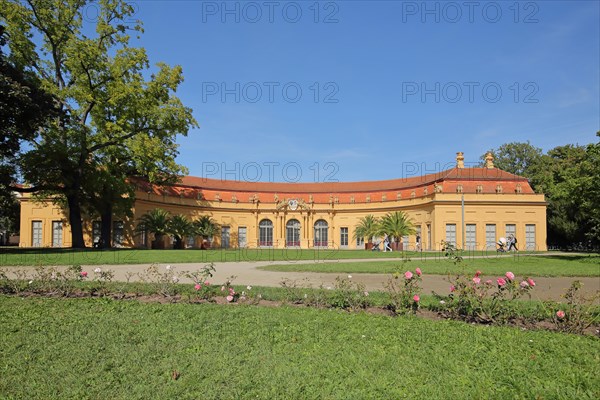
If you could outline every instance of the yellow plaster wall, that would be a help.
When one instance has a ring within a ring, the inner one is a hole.
[[[496,224],[495,242],[501,237],[506,237],[506,224],[512,224],[516,225],[517,248],[541,251],[546,251],[546,206],[543,195],[529,195],[491,194],[480,195],[468,194],[465,198],[465,205],[464,224],[476,224],[476,250],[486,250],[486,224]],[[456,224],[456,239],[458,247],[463,247],[463,237],[462,214],[460,199],[452,198],[452,195],[440,194],[438,199],[440,203],[435,206],[437,219],[435,226],[435,242],[439,249],[441,241],[446,239],[446,224]],[[535,243],[526,243],[525,229],[528,224],[535,225]]]
[[[273,222],[273,247],[285,248],[285,225],[291,219],[297,219],[301,225],[300,232],[301,248],[311,247],[314,239],[314,223],[321,218],[329,224],[328,240],[335,247],[339,247],[341,227],[349,227],[348,249],[356,249],[356,242],[353,237],[354,227],[360,218],[368,214],[380,217],[389,212],[404,211],[421,229],[423,249],[439,249],[441,241],[446,238],[446,223],[456,223],[457,246],[462,247],[461,194],[437,193],[422,197],[380,202],[349,204],[313,204],[310,210],[277,210],[275,203],[246,203],[198,200],[157,195],[138,192],[132,219],[125,220],[125,238],[124,245],[128,247],[141,246],[141,235],[134,233],[136,222],[142,215],[154,208],[163,208],[174,214],[183,214],[193,221],[202,215],[210,215],[218,224],[230,227],[230,246],[236,248],[238,227],[247,227],[247,246],[252,248],[258,245],[258,225],[261,220],[267,218]],[[519,248],[525,248],[525,224],[536,224],[536,237],[535,250],[546,251],[546,205],[543,194],[465,194],[465,223],[477,223],[477,242],[483,250],[485,243],[485,223],[496,223],[497,237],[504,236],[504,226],[508,223],[515,223]],[[32,221],[38,220],[43,222],[43,246],[52,246],[52,221],[63,219],[63,246],[70,246],[70,229],[61,211],[50,203],[42,204],[34,203],[26,196],[22,199],[21,220],[21,245],[27,247],[32,245]],[[84,226],[86,244],[91,246],[91,223],[87,222]],[[409,237],[409,249],[415,249],[415,234]],[[431,226],[431,247],[428,242],[428,225]],[[215,246],[220,246],[221,239],[218,235],[213,242]],[[145,247],[149,247],[152,237],[148,239]],[[196,247],[201,244],[196,240]]]

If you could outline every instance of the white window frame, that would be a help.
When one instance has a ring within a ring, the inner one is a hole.
[[[319,247],[324,248],[328,247],[328,232],[329,226],[326,220],[320,219],[315,222],[314,227],[314,247]]]
[[[62,221],[52,221],[52,247],[63,247],[63,225]]]
[[[349,228],[347,227],[341,227],[340,230],[340,247],[347,248],[348,248],[349,240]]]
[[[486,224],[486,250],[491,249],[495,249],[496,247],[497,239],[496,224]]]
[[[273,234],[274,229],[273,222],[269,219],[264,219],[259,222],[259,247],[268,248],[273,246]]]

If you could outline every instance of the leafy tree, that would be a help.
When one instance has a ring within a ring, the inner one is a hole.
[[[548,202],[547,217],[548,243],[563,247],[568,244],[585,240],[584,228],[586,217],[580,206],[584,195],[581,189],[582,181],[587,178],[582,174],[581,165],[586,159],[586,148],[582,146],[570,145],[556,147],[549,151],[541,160],[538,166],[531,171],[531,181],[536,191],[545,194]]]
[[[19,232],[20,228],[18,224],[19,222],[20,206],[18,201],[13,193],[7,193],[10,195],[0,196],[0,234],[2,234],[2,240],[0,240],[0,245],[4,245],[10,234]]]
[[[370,214],[359,219],[358,223],[355,227],[353,238],[355,240],[361,237],[366,239],[368,244],[372,244],[373,236],[375,236],[379,231],[380,226],[377,218]]]
[[[195,231],[194,225],[190,222],[188,218],[179,214],[172,217],[169,221],[168,227],[168,231],[172,234],[175,240],[174,249],[184,249],[184,244],[183,239],[188,236],[193,235]]]
[[[138,34],[143,30],[138,20],[133,25],[126,23],[133,13],[133,7],[123,0],[104,0],[94,1],[99,11],[94,32],[83,24],[83,13],[92,0],[6,0],[1,3],[1,12],[11,37],[11,56],[17,63],[36,75],[44,88],[56,98],[60,113],[31,140],[31,149],[20,158],[19,164],[23,178],[33,186],[28,191],[37,193],[41,197],[59,197],[65,205],[71,227],[73,247],[84,247],[82,223],[82,214],[86,207],[95,208],[98,203],[86,203],[90,193],[105,197],[104,204],[112,199],[124,199],[130,193],[114,183],[134,171],[152,182],[159,182],[184,170],[174,162],[177,153],[176,134],[186,135],[191,126],[197,126],[190,109],[185,107],[174,94],[183,79],[181,68],[160,63],[155,70],[149,70],[149,62],[144,49],[130,46],[130,33]],[[105,174],[99,178],[89,179],[108,166],[112,160],[117,160],[112,166],[114,175]],[[41,46],[37,46],[32,37],[37,38]],[[109,215],[106,210],[101,210],[101,214]],[[108,195],[105,188],[113,188]]]
[[[132,209],[134,204],[135,196],[134,186],[128,182],[128,178],[121,166],[118,166],[116,159],[113,164],[107,163],[97,168],[83,184],[83,190],[85,194],[82,206],[82,210],[85,216],[89,219],[95,219],[100,218],[101,225],[100,234],[102,247],[112,247],[112,222],[114,217],[121,219],[129,218],[133,215]]]
[[[580,184],[580,191],[584,195],[581,203],[582,213],[586,216],[587,229],[585,234],[587,239],[597,246],[600,245],[600,131],[595,134],[598,138],[598,142],[588,145],[586,149],[587,157],[585,161],[580,166],[583,178]]]
[[[194,221],[193,224],[195,228],[195,233],[199,236],[204,240],[211,242],[213,237],[219,232],[220,227],[218,223],[214,221],[211,216],[206,215],[202,215],[199,219]]]
[[[527,177],[535,192],[545,194],[548,203],[547,212],[547,236],[549,245],[565,247],[572,243],[583,242],[599,245],[600,241],[600,190],[597,184],[600,179],[600,143],[584,146],[568,144],[551,149],[545,154],[528,143],[511,143],[503,145],[497,150],[491,150],[496,154],[495,165],[502,169]]]
[[[397,248],[400,241],[401,237],[415,233],[416,231],[414,224],[404,212],[400,211],[397,211],[392,213],[387,213],[381,220],[379,226],[379,234],[382,235],[386,234],[390,237],[394,238]]]
[[[492,153],[494,160],[494,166],[502,170],[521,176],[528,176],[532,167],[538,163],[542,155],[542,149],[532,146],[528,140],[526,143],[513,142],[501,145],[498,149],[492,149],[488,151]],[[480,157],[483,166],[484,165],[487,152]]]
[[[600,176],[600,142],[584,146],[567,145],[557,147],[549,151],[545,166],[541,166],[538,175],[542,177],[539,184],[548,198],[548,236],[551,243],[563,246],[567,244],[580,242],[598,245],[600,241],[600,191],[598,187]]]
[[[18,232],[19,205],[10,187],[16,180],[16,167],[21,151],[22,143],[35,137],[36,131],[52,117],[56,115],[56,110],[53,97],[44,91],[40,86],[40,82],[35,75],[25,70],[10,59],[3,50],[7,42],[5,26],[0,25],[0,222],[0,230],[8,232]]]
[[[168,211],[158,208],[156,208],[146,213],[139,218],[138,224],[136,230],[139,232],[146,232],[154,234],[154,240],[152,243],[152,248],[163,248],[164,244],[163,240],[164,236],[170,233],[170,214]]]

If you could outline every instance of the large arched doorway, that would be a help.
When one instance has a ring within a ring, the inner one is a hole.
[[[300,223],[297,219],[292,219],[287,222],[286,227],[286,247],[300,247]]]
[[[328,223],[322,219],[315,222],[314,227],[314,247],[328,247]]]
[[[262,219],[259,224],[259,247],[273,247],[273,222],[267,219]]]

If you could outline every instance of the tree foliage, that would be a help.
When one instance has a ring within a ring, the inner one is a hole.
[[[211,217],[207,215],[203,215],[198,219],[193,222],[195,233],[203,239],[209,241],[219,232],[220,227],[218,223]]]
[[[140,21],[130,22],[134,9],[124,0],[94,0],[99,12],[95,23],[84,24],[85,9],[93,1],[83,0],[7,0],[2,2],[1,11],[11,38],[10,47],[13,62],[36,76],[42,88],[55,97],[60,113],[30,140],[31,148],[18,159],[23,178],[33,186],[27,190],[42,196],[58,197],[68,212],[73,247],[84,247],[81,217],[86,208],[108,216],[102,205],[128,202],[133,191],[119,183],[131,175],[142,176],[155,183],[173,182],[185,169],[174,161],[178,153],[176,141],[177,134],[186,135],[190,127],[197,125],[190,110],[174,94],[183,80],[182,69],[161,63],[151,68],[145,49],[130,46],[130,33],[141,34],[142,30]]]
[[[39,127],[44,124],[52,117],[56,115],[56,109],[53,97],[42,89],[40,81],[34,74],[11,61],[4,51],[8,38],[4,26],[0,24],[0,206],[0,230],[11,232],[18,232],[19,205],[10,187],[17,179],[17,161],[21,153],[21,144],[34,138]]]
[[[145,231],[153,234],[156,236],[163,236],[169,233],[169,222],[171,217],[169,212],[163,209],[159,208],[155,208],[141,216],[139,219],[137,229],[139,231]]]
[[[372,239],[379,231],[379,220],[375,217],[370,214],[360,218],[358,223],[355,227],[353,238],[355,240],[358,238],[364,238],[368,243],[372,243]]]
[[[397,244],[403,236],[414,234],[416,231],[414,224],[404,212],[401,211],[397,211],[392,213],[391,212],[382,217],[379,224],[379,234],[383,235],[387,234],[389,237],[393,237]]]
[[[498,149],[490,149],[489,152],[494,156],[494,166],[502,170],[521,176],[528,176],[533,168],[538,164],[543,153],[541,148],[535,147],[528,141],[524,143],[514,142],[501,145]],[[487,152],[480,157],[482,167],[484,166]]]
[[[173,236],[175,240],[173,248],[178,249],[183,249],[184,245],[183,238],[190,236],[194,236],[195,232],[194,226],[190,220],[186,217],[182,215],[178,214],[170,218],[168,226],[168,230]]]
[[[491,150],[497,157],[494,162],[498,168],[527,177],[534,191],[545,194],[548,203],[547,212],[547,233],[549,245],[563,247],[576,243],[583,243],[596,246],[600,243],[600,141],[586,146],[569,144],[553,148],[545,154],[528,143],[511,143],[503,145],[497,150]],[[595,135],[600,139],[600,131]]]

